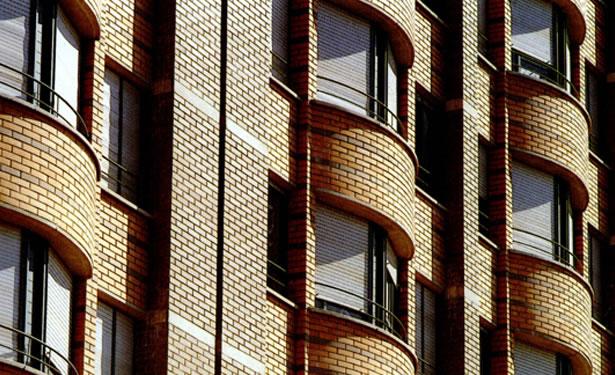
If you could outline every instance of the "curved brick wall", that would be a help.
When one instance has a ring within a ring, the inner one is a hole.
[[[587,27],[585,16],[587,5],[587,0],[553,0],[553,3],[560,7],[567,15],[569,32],[570,36],[574,42],[581,44],[583,41],[586,33]]]
[[[346,205],[348,210],[382,225],[387,231],[397,251],[403,256],[412,256],[414,248],[414,226],[415,156],[404,140],[375,121],[350,114],[323,104],[313,105],[312,124],[312,183],[316,190],[334,193],[328,195],[330,199],[341,198],[331,203],[341,206]]]
[[[411,375],[415,373],[416,355],[391,336],[349,319],[313,309],[308,311],[309,325],[308,348],[309,372],[317,374],[354,374],[358,373],[380,375]]]
[[[396,56],[401,62],[409,66],[413,63],[414,56],[415,0],[321,0],[336,5],[362,16],[373,22],[379,23],[384,29],[388,31],[391,37],[392,46],[396,49]]]
[[[97,177],[98,162],[93,152],[87,145],[84,139],[71,130],[33,109],[17,104],[5,99],[0,99],[0,211],[5,219],[37,232],[49,240],[58,253],[74,272],[87,276],[91,275],[95,233]]]
[[[43,374],[42,372],[32,369],[34,368],[26,367],[20,363],[7,360],[0,361],[0,374],[7,375],[26,375],[39,374]]]
[[[511,328],[516,335],[532,339],[547,349],[559,351],[570,357],[577,368],[585,369],[589,368],[592,355],[592,333],[591,302],[592,298],[589,285],[584,282],[579,275],[550,261],[511,251],[510,258],[510,270]]]
[[[101,8],[101,4],[102,0],[61,0],[60,2],[67,13],[71,21],[78,29],[81,36],[94,39],[98,38],[100,34]]]
[[[586,181],[586,172],[588,168],[588,130],[589,126],[587,114],[574,99],[553,86],[517,73],[509,72],[508,106],[510,117],[510,129],[509,136],[511,149],[525,152],[525,157],[529,159],[527,155],[535,155],[551,161],[550,165],[539,165],[541,160],[522,160],[551,173],[561,175],[570,183],[573,194],[573,204],[580,209],[584,209],[587,205],[589,197]]]

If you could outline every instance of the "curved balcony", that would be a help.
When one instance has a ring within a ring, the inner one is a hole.
[[[0,324],[0,373],[5,374],[30,374],[34,373],[47,374],[55,374],[78,375],[80,374],[72,362],[67,358],[44,342],[26,333],[6,325]]]
[[[332,104],[312,100],[312,125],[311,132],[312,154],[312,183],[316,190],[319,199],[331,205],[346,208],[346,210],[379,224],[386,230],[395,248],[401,257],[412,257],[414,250],[414,184],[417,161],[415,154],[405,140],[387,125],[365,116],[353,114]]]
[[[591,308],[592,294],[590,285],[575,271],[554,261],[512,250],[509,255],[510,281],[511,327],[515,337],[540,347],[551,348],[571,359],[575,373],[587,373],[591,369],[592,341],[592,327]]]
[[[61,97],[50,88],[24,74],[24,87],[30,87],[30,90],[15,87],[7,80],[0,81],[0,213],[13,223],[38,233],[50,241],[51,247],[60,250],[58,254],[75,274],[86,277],[91,275],[95,233],[96,196],[97,182],[100,170],[98,161],[87,139],[89,135],[81,117]],[[62,110],[58,110],[57,103],[63,103]]]
[[[100,35],[101,5],[101,0],[64,0],[64,6],[63,8],[79,31],[81,36],[93,39],[98,39]]]
[[[553,3],[560,7],[567,16],[569,33],[570,37],[575,43],[580,44],[582,43],[585,37],[587,28],[585,17],[585,12],[587,5],[587,0],[553,0]]]
[[[326,2],[341,7],[355,14],[363,16],[378,25],[389,33],[395,54],[398,59],[398,63],[411,67],[414,60],[415,52],[414,34],[415,24],[415,0],[329,0]]]
[[[338,313],[313,308],[308,310],[308,318],[310,335],[308,339],[308,354],[310,371],[341,374],[363,372],[389,374],[414,374],[417,362],[415,354],[405,342],[386,332],[358,319],[342,315]],[[349,353],[345,357],[343,353]]]
[[[588,146],[589,116],[581,104],[574,98],[558,87],[520,73],[508,72],[508,103],[510,123],[509,138],[513,157],[518,160],[534,167],[562,177],[568,182],[571,188],[573,206],[581,211],[588,205],[589,193],[586,181]]]

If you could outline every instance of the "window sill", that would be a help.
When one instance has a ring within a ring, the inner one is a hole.
[[[269,287],[267,287],[267,295],[272,297],[276,299],[289,307],[293,309],[297,309],[297,304],[292,301],[287,297],[280,293]]]
[[[479,64],[483,65],[489,70],[493,73],[497,73],[498,69],[495,64],[493,64],[489,58],[481,52],[479,51],[477,55],[477,59],[479,63]]]
[[[590,160],[603,167],[610,171],[612,168],[599,156],[594,152],[590,150],[589,153]]]
[[[152,215],[150,213],[139,207],[134,203],[115,192],[101,185],[101,196],[106,196],[117,202],[126,208],[136,212],[141,215],[148,219],[152,219]]]
[[[442,26],[446,28],[448,28],[448,26],[446,22],[434,11],[422,1],[420,0],[416,0],[416,5],[418,9],[424,12],[431,18],[437,22]]]
[[[445,212],[449,211],[448,210],[447,208],[431,195],[421,188],[417,186],[415,188],[417,193],[421,196],[440,209]]]
[[[615,333],[608,328],[602,323],[598,320],[592,317],[592,325],[601,331],[604,332],[613,337],[615,337]]]
[[[492,250],[493,252],[497,252],[498,248],[497,244],[490,239],[484,234],[479,232],[479,241],[481,242]]]
[[[280,80],[272,76],[269,77],[270,86],[275,90],[276,90],[281,93],[281,94],[290,98],[297,101],[300,101],[300,96],[293,90],[288,86]]]

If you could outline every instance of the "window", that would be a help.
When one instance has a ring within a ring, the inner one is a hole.
[[[566,19],[565,15],[554,5],[550,2],[542,0],[512,0],[512,18],[513,68],[522,73],[551,82],[567,90],[571,89],[570,81],[571,67],[571,61]]]
[[[441,145],[442,141],[442,122],[439,116],[440,111],[436,107],[433,102],[421,96],[417,96],[416,105],[416,151],[419,162],[419,171],[417,181],[417,185],[422,189],[434,196],[436,199],[440,198],[441,159],[442,149]]]
[[[489,213],[488,174],[488,165],[487,150],[484,145],[480,144],[479,147],[479,228],[481,233],[488,235],[489,231]]]
[[[288,200],[283,191],[274,186],[270,185],[268,195],[268,274],[268,286],[273,289],[279,292],[284,293],[287,287],[287,245],[288,223]]]
[[[130,317],[103,303],[99,303],[96,321],[96,362],[95,375],[128,375],[133,374],[134,330],[135,323]]]
[[[570,194],[567,184],[560,179],[518,163],[513,163],[512,171],[513,205],[513,247],[517,250],[533,254],[539,257],[552,259],[567,265],[573,265],[574,255],[572,251],[573,239],[573,221]]]
[[[80,40],[78,35],[63,11],[56,1],[30,0],[0,0],[0,46],[2,50],[0,57],[0,92],[27,100],[56,115],[70,125],[77,127],[81,132],[86,132],[84,123],[78,113],[79,61]]]
[[[398,117],[399,112],[398,93],[398,67],[386,33],[364,20],[327,5],[322,5],[318,10],[318,98],[338,105],[351,111],[372,117],[386,124],[397,132],[401,131],[401,122]]]
[[[288,46],[289,14],[289,0],[272,0],[272,76],[287,84],[288,72],[289,50]]]
[[[514,352],[515,375],[572,375],[572,366],[570,361],[563,355],[550,352],[521,343],[522,342],[516,342]]]
[[[488,5],[488,0],[477,0],[478,20],[478,28],[477,32],[478,42],[478,48],[480,53],[487,56],[488,50],[488,32],[487,27]]]
[[[606,150],[605,142],[607,135],[605,131],[604,112],[604,99],[606,96],[605,81],[604,76],[589,68],[586,71],[586,107],[591,119],[591,128],[589,136],[589,142],[590,150],[598,155],[603,155]]]
[[[372,223],[320,206],[316,213],[316,286],[317,306],[370,322],[401,337],[404,336],[402,323],[399,319],[399,270],[400,262],[393,249],[384,230]]]
[[[137,202],[139,195],[140,138],[141,106],[141,93],[134,85],[108,69],[105,73],[104,88],[104,116],[102,136],[103,158],[101,165],[103,173],[103,186],[117,193],[131,201]]]
[[[607,282],[608,262],[605,242],[601,239],[599,235],[590,232],[589,236],[590,264],[590,280],[594,293],[593,308],[592,310],[594,319],[604,322],[608,311],[606,308],[608,284]]]
[[[436,294],[423,285],[417,282],[416,285],[416,342],[417,354],[419,362],[417,375],[435,375],[437,372],[436,364],[437,356],[436,346],[437,342],[436,321],[437,307]]]
[[[480,332],[480,375],[491,375],[491,336],[490,332],[486,329],[481,327]]]
[[[18,361],[44,372],[54,372],[67,373],[73,365],[69,362],[71,325],[71,301],[72,279],[61,261],[49,247],[47,242],[31,233],[7,226],[0,226],[0,306],[0,358]]]
[[[442,17],[443,12],[445,5],[445,0],[422,0],[422,3],[426,6],[439,17]]]

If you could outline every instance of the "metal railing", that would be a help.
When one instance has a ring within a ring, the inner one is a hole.
[[[272,73],[275,78],[281,81],[286,84],[288,83],[288,63],[287,59],[275,52],[271,50],[272,60]]]
[[[323,304],[323,309],[328,309],[326,305],[331,305],[339,309],[357,313],[362,320],[372,323],[381,328],[392,333],[403,341],[406,336],[406,332],[402,321],[391,311],[384,306],[370,299],[365,297],[334,286],[318,282],[315,282],[315,285],[335,291],[354,298],[360,299],[368,305],[367,309],[360,309],[352,308],[336,302],[320,298],[316,295],[317,300]]]
[[[71,361],[59,352],[42,341],[20,330],[1,324],[0,325],[0,350],[4,348],[15,354],[15,360],[28,366],[41,371],[46,374],[63,375],[79,375],[78,371]],[[54,360],[60,360],[64,366],[60,366],[52,361],[52,354]],[[5,341],[15,342],[15,346],[7,344]],[[65,367],[67,370],[62,371],[60,367]],[[41,353],[40,357],[33,352]]]
[[[399,117],[383,102],[371,95],[346,84],[323,76],[318,76],[318,80],[319,80],[331,83],[345,90],[348,90],[365,98],[367,102],[367,105],[353,101],[338,92],[331,92],[322,89],[320,84],[317,92],[327,95],[344,102],[366,113],[370,117],[374,118],[378,121],[386,125],[399,134],[402,128],[402,123]]]
[[[545,256],[545,257],[549,257],[558,262],[568,266],[576,266],[578,259],[576,255],[566,246],[550,238],[545,237],[529,231],[518,228],[513,228],[513,247],[515,250],[524,251],[514,246],[517,245],[522,246]],[[541,242],[550,244],[552,246],[548,247],[540,246],[539,244],[522,241],[515,239],[515,233],[520,233],[522,234],[538,240]]]
[[[576,88],[564,73],[560,71],[550,64],[518,50],[512,50],[513,62],[513,70],[519,72],[524,73],[523,70],[530,71],[528,75],[535,74],[541,79],[560,87],[574,96],[578,98],[579,94]]]
[[[28,74],[3,63],[0,63],[0,88],[5,87],[18,93],[18,97],[23,96],[23,99],[34,104],[42,109],[59,118],[71,126],[76,126],[76,128],[87,140],[91,140],[91,135],[82,117],[76,109],[48,85]],[[70,120],[58,110],[61,103],[72,112],[75,116],[77,122],[75,125],[74,120]],[[10,82],[7,78],[11,74],[21,76],[22,82],[20,86]]]
[[[109,163],[109,166],[116,169],[115,173],[110,173],[111,168],[102,168],[102,176],[109,184],[114,183],[117,187],[117,189],[110,188],[122,196],[132,199],[138,196],[138,175],[117,162],[111,159],[107,156],[103,155],[102,157],[103,161]],[[124,178],[124,176],[130,177],[128,179]]]
[[[478,46],[479,52],[483,54],[485,57],[488,53],[488,46],[489,40],[487,36],[483,32],[479,30],[477,33],[478,39]]]
[[[419,357],[418,360],[418,364],[417,375],[435,375],[436,373],[436,367],[432,363],[428,362],[423,359]]]
[[[277,291],[284,292],[287,287],[287,269],[272,260],[268,259],[268,265],[267,276],[270,287]]]

